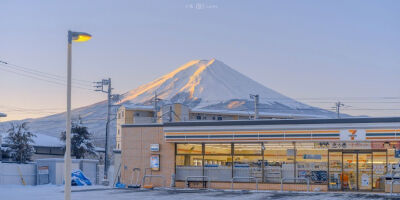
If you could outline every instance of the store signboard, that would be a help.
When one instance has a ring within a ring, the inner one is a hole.
[[[387,147],[385,148],[396,148],[394,149],[399,150],[400,148],[400,142],[398,141],[391,141],[390,143],[386,145]]]
[[[370,176],[367,174],[363,173],[361,176],[361,186],[366,187],[370,187]]]
[[[395,158],[400,158],[400,150],[395,150]]]
[[[321,160],[322,159],[322,155],[318,154],[304,154],[303,157],[303,159],[312,159]]]
[[[159,171],[160,169],[160,155],[151,155],[150,160],[150,168],[154,171]]]
[[[340,140],[343,141],[362,141],[366,140],[366,133],[365,129],[345,129],[340,131]]]
[[[286,151],[287,156],[294,156],[295,154],[295,150],[293,149],[287,149],[287,153]]]
[[[159,144],[150,144],[150,151],[155,152],[159,152],[160,149]]]
[[[355,142],[357,141],[353,142],[347,141],[348,142],[342,141],[344,142],[329,142],[328,148],[331,149],[371,149],[372,143],[367,141],[365,142],[359,142],[361,141]]]
[[[374,149],[385,149],[388,147],[385,147],[385,142],[378,141],[374,141],[372,142],[371,143],[371,148]]]

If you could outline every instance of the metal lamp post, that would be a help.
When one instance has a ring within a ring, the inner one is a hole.
[[[91,35],[87,33],[79,32],[68,31],[68,45],[67,68],[67,107],[66,130],[66,145],[64,161],[64,174],[65,178],[64,197],[65,200],[71,200],[71,83],[72,69],[71,65],[72,59],[72,42],[83,42],[87,41],[91,39]]]

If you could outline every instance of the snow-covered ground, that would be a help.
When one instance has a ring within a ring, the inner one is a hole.
[[[165,200],[173,200],[188,199],[192,200],[217,199],[241,200],[248,199],[270,199],[293,200],[325,200],[364,199],[400,199],[400,196],[395,195],[391,197],[391,195],[379,193],[325,193],[287,192],[257,192],[259,193],[244,191],[211,191],[211,192],[195,190],[151,190],[115,189],[107,188],[100,186],[96,186],[92,187],[73,187],[72,199],[76,200],[80,199],[89,200],[141,200],[152,200],[156,199]],[[9,200],[23,200],[27,199],[32,200],[63,200],[63,187],[61,186],[46,185],[42,186],[20,186],[0,185],[0,199]]]

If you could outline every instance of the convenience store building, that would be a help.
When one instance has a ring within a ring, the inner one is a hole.
[[[123,183],[131,184],[133,168],[141,168],[142,175],[148,167],[153,175],[160,175],[165,178],[154,177],[151,181],[154,185],[162,185],[165,181],[167,186],[186,187],[185,179],[190,176],[205,176],[211,180],[210,188],[231,188],[232,177],[242,177],[234,180],[234,189],[255,189],[255,178],[260,190],[280,190],[282,181],[284,190],[304,190],[308,186],[304,180],[309,180],[311,190],[328,191],[389,191],[385,179],[388,174],[396,174],[399,169],[400,153],[400,118],[348,118],[346,119],[314,119],[280,120],[213,121],[164,123],[160,124],[122,124],[121,139],[122,144],[121,155],[121,175]],[[188,187],[200,187],[204,185],[203,181],[193,181]]]

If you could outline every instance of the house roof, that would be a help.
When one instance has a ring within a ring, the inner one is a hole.
[[[36,137],[33,137],[34,142],[33,146],[40,147],[63,147],[64,145],[64,144],[59,138],[42,134],[39,134],[35,133]],[[6,142],[4,139],[7,135],[8,134],[4,133],[0,135],[3,137],[2,144],[6,144]]]
[[[254,111],[247,111],[227,110],[206,109],[198,108],[193,108],[189,110],[192,113],[216,114],[225,115],[235,115],[246,116],[250,116],[254,115]],[[321,118],[321,116],[320,115],[300,114],[282,113],[272,112],[260,112],[259,115],[261,117],[273,117],[280,118],[284,117],[285,118],[289,117],[298,118]],[[126,108],[125,109],[130,110],[151,111],[155,110],[153,106],[143,105],[129,104],[125,104],[127,105],[121,105]]]

